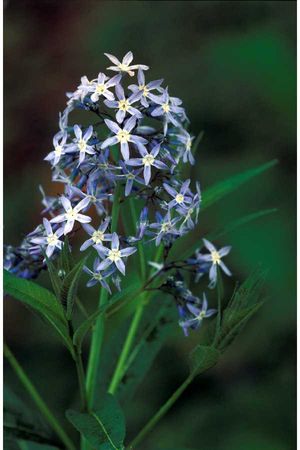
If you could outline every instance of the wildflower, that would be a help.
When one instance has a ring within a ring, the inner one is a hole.
[[[65,211],[65,213],[59,215],[50,220],[51,223],[55,223],[66,222],[64,226],[64,234],[67,234],[73,229],[75,221],[82,223],[89,223],[92,219],[85,215],[78,213],[83,209],[90,203],[90,199],[86,197],[82,200],[73,208],[71,203],[69,199],[64,196],[63,195],[60,199],[63,207]]]
[[[50,258],[54,251],[56,247],[60,250],[62,246],[62,241],[58,239],[62,236],[63,232],[63,228],[59,228],[57,231],[53,232],[50,222],[45,218],[43,220],[43,224],[46,232],[46,236],[32,238],[31,241],[32,243],[42,245],[46,245],[46,255]]]
[[[74,125],[74,131],[76,138],[73,145],[72,143],[68,148],[68,153],[79,151],[79,161],[78,166],[82,163],[85,158],[85,154],[87,153],[91,155],[93,155],[96,153],[92,146],[87,144],[89,143],[88,142],[91,137],[93,133],[93,127],[89,126],[85,132],[83,136],[82,134],[82,130],[78,125]]]
[[[115,90],[118,100],[116,101],[105,100],[104,103],[110,108],[114,108],[119,110],[116,115],[116,119],[118,123],[122,123],[127,113],[131,115],[137,118],[142,118],[143,114],[136,108],[131,105],[140,99],[134,92],[130,97],[126,98],[124,91],[121,85],[117,85]]]
[[[194,157],[192,153],[192,145],[194,138],[184,129],[182,129],[181,133],[177,135],[177,139],[184,145],[182,155],[182,159],[184,163],[189,162],[191,165],[195,165],[195,161]]]
[[[198,259],[202,261],[211,263],[211,266],[209,270],[210,288],[214,288],[217,282],[217,268],[218,266],[223,270],[226,275],[230,276],[232,275],[230,271],[227,267],[222,260],[222,257],[226,256],[231,250],[231,246],[222,247],[220,250],[217,250],[213,244],[209,241],[207,239],[203,239],[204,245],[208,249],[210,253],[205,255],[201,254],[198,255]]]
[[[173,187],[172,188],[169,184],[165,183],[163,185],[165,189],[173,198],[174,199],[169,202],[168,206],[171,210],[174,206],[181,206],[182,208],[186,207],[191,204],[192,200],[189,189],[190,181],[191,180],[186,180],[182,185],[178,193]]]
[[[113,99],[114,101],[114,94],[108,89],[118,84],[121,80],[121,76],[119,75],[114,76],[110,79],[104,74],[103,73],[99,73],[97,80],[93,87],[93,93],[91,96],[91,101],[94,102],[98,102],[99,98],[99,97],[103,96],[107,99],[112,101]]]
[[[101,244],[105,241],[109,241],[112,239],[112,235],[110,234],[105,233],[106,230],[109,224],[110,220],[109,218],[106,218],[96,231],[96,229],[95,228],[88,224],[83,224],[84,229],[91,237],[82,244],[79,251],[83,251],[87,249],[88,247]]]
[[[100,259],[99,258],[95,258],[93,265],[93,271],[91,270],[86,266],[82,267],[84,271],[91,276],[91,279],[87,282],[87,287],[91,287],[98,283],[104,288],[111,294],[111,290],[106,280],[109,276],[113,274],[115,270],[115,268],[111,266],[107,271],[100,272],[97,268],[98,267],[100,263]]]
[[[144,166],[144,176],[145,184],[148,185],[150,181],[151,175],[151,165],[161,170],[168,170],[168,166],[163,162],[156,159],[156,157],[159,153],[160,149],[160,144],[158,144],[150,151],[152,152],[148,153],[145,147],[139,147],[138,149],[142,157],[143,158],[134,158],[126,160],[126,164],[133,166]]]
[[[104,53],[107,58],[116,65],[107,67],[107,70],[110,70],[123,73],[128,73],[131,77],[134,76],[134,71],[140,68],[140,69],[144,70],[148,70],[149,68],[148,66],[139,64],[135,65],[130,65],[133,59],[133,55],[131,51],[130,51],[123,57],[122,62],[120,61],[114,56],[110,54],[106,53]]]
[[[171,216],[170,209],[165,216],[164,218],[158,211],[156,214],[156,218],[157,222],[150,224],[150,228],[156,229],[156,237],[155,242],[156,246],[160,245],[162,239],[169,235],[176,237],[181,233],[176,229],[175,225],[180,219],[179,217],[175,218],[172,219]]]
[[[101,149],[120,143],[120,149],[124,160],[129,160],[129,147],[128,143],[131,142],[135,144],[139,149],[144,148],[144,144],[149,142],[144,138],[130,133],[135,126],[136,122],[136,118],[132,116],[125,123],[124,127],[122,128],[116,123],[108,119],[105,119],[105,122],[108,127],[115,135],[106,139],[101,145]]]
[[[177,104],[173,104],[167,89],[166,89],[161,96],[155,96],[155,102],[159,105],[151,113],[152,117],[165,116],[166,122],[170,122],[176,127],[180,126],[178,119],[177,120],[176,115],[184,112],[183,108],[178,106]]]
[[[107,256],[99,265],[97,269],[100,271],[105,269],[111,265],[111,264],[115,264],[118,270],[125,276],[125,265],[122,258],[127,257],[131,255],[136,252],[136,247],[128,247],[123,249],[119,249],[120,244],[118,235],[115,232],[112,234],[111,249],[109,249],[101,245],[98,245],[95,247],[99,252],[100,257]]]
[[[51,162],[53,166],[57,165],[60,160],[61,156],[65,154],[65,149],[64,147],[68,136],[66,132],[62,132],[60,131],[53,137],[53,141],[54,151],[50,152],[44,159]]]
[[[118,175],[115,177],[121,179],[125,178],[126,179],[125,190],[125,195],[126,197],[130,195],[132,190],[134,181],[135,181],[141,184],[145,184],[144,183],[143,179],[138,176],[141,173],[142,169],[135,170],[131,170],[131,171],[128,169],[123,161],[120,161],[120,165],[122,169],[123,174]]]
[[[151,91],[156,90],[158,89],[163,81],[162,79],[149,82],[148,84],[145,84],[145,78],[143,70],[139,67],[137,79],[138,79],[138,85],[133,84],[133,85],[128,86],[128,90],[129,89],[136,94],[138,94],[138,99],[140,99],[141,103],[145,108],[149,108],[149,103],[147,99],[149,99],[155,101],[155,97],[151,94]]]
[[[186,305],[186,307],[191,314],[191,316],[183,320],[180,320],[179,324],[182,328],[185,335],[188,336],[188,332],[189,328],[194,329],[199,329],[204,319],[210,317],[218,311],[215,309],[208,309],[208,304],[207,299],[205,293],[203,293],[203,299],[201,307],[195,305],[189,302]]]

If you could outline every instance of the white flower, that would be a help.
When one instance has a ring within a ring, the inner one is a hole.
[[[59,228],[56,232],[53,232],[50,222],[45,218],[44,217],[43,222],[46,232],[46,236],[40,237],[38,237],[31,239],[31,242],[36,243],[34,244],[46,245],[46,255],[50,258],[54,252],[55,248],[61,249],[62,245],[62,241],[58,239],[63,233],[63,228]]]
[[[63,195],[60,199],[63,207],[65,211],[65,213],[59,215],[53,218],[50,222],[53,223],[67,222],[64,226],[64,233],[65,235],[73,229],[75,221],[82,223],[89,223],[92,219],[88,216],[78,213],[83,209],[90,203],[90,199],[86,197],[82,200],[73,208],[71,203],[69,199],[64,196]]]
[[[114,56],[110,54],[106,53],[104,53],[107,58],[116,65],[107,67],[107,70],[112,70],[112,71],[128,73],[130,76],[134,76],[134,70],[138,70],[139,68],[143,70],[148,70],[149,68],[148,66],[139,64],[134,65],[130,65],[133,59],[133,55],[131,51],[130,51],[123,57],[122,62],[120,61]]]
[[[96,83],[94,83],[92,91],[94,92],[91,96],[91,100],[96,103],[99,99],[99,97],[103,96],[107,99],[112,101],[113,99],[114,101],[114,95],[110,90],[109,92],[109,88],[114,86],[118,84],[121,80],[121,76],[117,75],[110,79],[103,73],[99,73],[98,78]]]

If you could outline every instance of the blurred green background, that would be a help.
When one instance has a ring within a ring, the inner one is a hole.
[[[296,2],[286,1],[161,1],[71,1],[63,0],[21,1],[5,1],[4,20],[5,55],[4,106],[5,127],[4,180],[5,193],[4,210],[5,225],[4,242],[16,245],[40,220],[40,196],[37,185],[42,184],[47,193],[57,194],[59,187],[51,184],[50,166],[42,159],[51,149],[53,135],[57,129],[58,112],[64,108],[66,91],[74,91],[82,74],[93,78],[108,65],[103,51],[120,56],[132,49],[136,61],[150,65],[150,79],[164,77],[172,95],[182,98],[194,133],[204,130],[205,134],[197,154],[197,161],[192,177],[200,180],[203,189],[232,174],[275,158],[279,158],[279,164],[264,175],[252,181],[200,216],[200,226],[194,236],[220,228],[237,217],[265,208],[278,207],[278,213],[242,227],[221,239],[220,245],[232,244],[233,250],[227,261],[237,280],[242,280],[260,263],[269,270],[266,289],[270,299],[226,354],[221,364],[194,382],[182,398],[141,447],[146,450],[164,448],[175,450],[182,447],[199,450],[295,450],[295,410],[296,248],[295,225],[296,201],[295,185],[296,169]],[[14,300],[5,300],[5,338],[54,410],[59,411],[74,403],[75,383],[72,362],[55,338],[39,319]],[[126,410],[128,417],[128,434],[131,438],[185,377],[189,341],[183,338],[179,331],[160,354],[147,378]],[[27,400],[26,396],[7,367],[4,378]],[[96,291],[90,290],[86,295],[90,305],[96,302]]]

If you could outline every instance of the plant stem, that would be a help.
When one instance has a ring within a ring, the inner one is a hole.
[[[104,335],[104,324],[105,316],[101,315],[96,322],[93,333],[92,339],[87,370],[86,384],[87,396],[87,404],[88,408],[93,408],[93,403],[94,397],[97,378],[97,374],[99,366],[100,360],[101,349]],[[108,298],[108,294],[106,289],[102,288],[100,292],[99,307],[105,306]]]
[[[189,375],[186,379],[172,395],[167,401],[150,420],[142,429],[129,445],[128,448],[131,449],[135,448],[145,437],[154,427],[165,415],[177,400],[182,394],[192,381],[194,377],[193,375]]]
[[[87,371],[86,385],[87,395],[87,400],[88,408],[92,408],[93,404],[94,396],[95,391],[97,374],[99,366],[100,360],[101,350],[104,334],[104,330],[105,316],[101,315],[97,320],[94,328],[90,350]],[[120,184],[117,184],[115,189],[113,206],[112,211],[112,216],[111,231],[115,232],[117,228],[117,224],[119,213],[120,204],[119,200],[120,188]],[[100,292],[99,301],[99,307],[103,306],[107,303],[108,297],[108,293],[106,289],[102,288]]]
[[[13,369],[26,390],[46,420],[68,450],[76,450],[76,449],[73,443],[67,435],[62,427],[39,394],[34,386],[12,353],[8,346],[4,343],[4,355]]]
[[[126,361],[129,355],[143,314],[144,308],[147,303],[151,293],[142,291],[140,296],[141,296],[140,302],[137,307],[134,314],[128,333],[114,372],[113,377],[109,386],[108,391],[109,393],[113,394],[115,393],[124,374],[124,368],[126,365]],[[155,259],[156,263],[159,260],[162,254],[163,246],[159,246],[156,252]],[[158,274],[155,274],[144,284],[143,289],[147,287]]]
[[[138,250],[140,262],[140,267],[141,277],[143,281],[146,279],[146,260],[143,245],[141,241],[138,241]],[[135,200],[132,198],[130,198],[129,201],[131,213],[134,224],[136,224],[138,219],[137,218],[136,210],[135,205]]]
[[[214,340],[212,345],[215,346],[219,337],[221,329],[221,316],[222,310],[221,312],[222,307],[221,306],[223,294],[223,290],[222,277],[219,267],[217,269],[217,293],[218,309],[216,323],[216,328]]]
[[[145,294],[141,294],[141,301],[138,306],[133,317],[123,348],[121,353],[112,379],[108,389],[109,393],[113,394],[115,393],[123,375],[123,368],[132,347],[133,342],[143,313],[145,301]]]
[[[88,407],[87,400],[87,396],[85,380],[85,376],[82,359],[81,353],[78,352],[76,347],[75,352],[76,350],[75,356],[75,360],[77,372],[78,382],[80,391],[80,395],[82,408],[83,411],[87,411]]]

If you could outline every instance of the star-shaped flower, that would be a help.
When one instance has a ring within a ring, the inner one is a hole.
[[[111,101],[106,99],[104,102],[109,108],[113,108],[118,109],[116,116],[117,123],[121,123],[124,121],[126,114],[130,114],[130,115],[140,119],[144,115],[137,109],[131,105],[139,100],[139,95],[134,93],[130,97],[126,98],[123,87],[121,85],[117,85],[115,90],[118,100]]]
[[[44,159],[48,161],[51,161],[52,165],[57,165],[60,160],[61,156],[65,154],[65,145],[68,135],[66,132],[58,132],[53,138],[53,142],[54,150],[47,155]]]
[[[221,259],[228,254],[231,250],[231,246],[222,247],[220,250],[217,250],[215,246],[211,242],[204,238],[203,240],[205,247],[209,250],[210,254],[198,254],[198,259],[202,261],[211,263],[211,266],[209,272],[210,285],[209,286],[210,288],[214,288],[217,282],[217,267],[219,266],[223,271],[226,275],[230,276],[232,275],[230,271]]]
[[[93,246],[101,244],[101,246],[104,241],[109,241],[113,238],[111,234],[104,233],[109,225],[110,219],[108,218],[103,221],[103,223],[98,227],[97,231],[95,228],[88,224],[83,224],[84,229],[91,237],[82,244],[80,248],[80,252],[85,250],[89,247],[93,245]]]
[[[112,101],[113,99],[114,101],[114,94],[108,89],[120,83],[121,78],[120,74],[115,76],[110,79],[104,74],[103,73],[99,73],[97,81],[93,86],[93,93],[91,97],[92,102],[97,102],[99,99],[99,97],[103,96],[107,99]]]
[[[125,276],[125,265],[122,259],[131,255],[136,252],[136,247],[128,247],[123,249],[119,249],[120,244],[118,235],[114,232],[112,235],[111,250],[101,245],[94,246],[98,252],[100,257],[106,257],[99,265],[97,268],[98,271],[104,270],[112,264],[114,264],[121,273]]]
[[[46,255],[50,258],[54,252],[55,248],[61,249],[62,245],[62,241],[58,239],[62,236],[63,232],[63,228],[60,228],[54,232],[53,231],[50,223],[45,217],[43,220],[44,229],[45,227],[46,236],[32,238],[30,242],[41,245],[46,245]]]
[[[129,159],[129,142],[133,143],[137,146],[139,150],[143,148],[148,142],[145,138],[137,135],[131,134],[131,132],[134,128],[136,124],[136,118],[131,116],[125,123],[124,127],[122,128],[115,122],[105,118],[105,122],[108,127],[115,135],[106,139],[101,145],[101,149],[120,143],[120,149],[123,157],[125,161]]]
[[[86,153],[93,155],[96,153],[93,147],[94,146],[89,145],[88,142],[91,137],[93,133],[93,126],[89,126],[83,135],[81,129],[78,125],[74,125],[74,133],[76,137],[73,144],[71,144],[68,148],[68,153],[79,152],[79,161],[78,165],[79,165],[84,161]]]
[[[188,337],[188,332],[189,328],[194,329],[199,329],[204,319],[210,317],[218,311],[215,309],[208,309],[208,304],[207,299],[205,293],[203,293],[203,298],[202,307],[188,302],[186,306],[192,316],[186,319],[179,322],[179,324],[183,329],[184,334]]]
[[[160,148],[160,144],[157,144],[151,151],[149,154],[146,149],[147,148],[142,147],[138,149],[142,157],[143,158],[134,158],[126,160],[126,164],[133,166],[144,166],[144,176],[145,184],[148,185],[150,181],[151,177],[151,167],[153,166],[161,170],[168,170],[168,166],[164,163],[155,157],[159,154]]]
[[[60,199],[63,207],[65,211],[65,213],[59,215],[50,220],[51,223],[55,223],[66,222],[64,226],[64,234],[67,234],[73,229],[75,221],[82,223],[87,223],[91,222],[91,218],[78,212],[80,211],[88,206],[91,200],[87,197],[82,200],[73,208],[71,203],[69,199],[64,196],[63,195]]]
[[[158,89],[163,81],[162,79],[160,80],[156,80],[152,81],[147,84],[145,84],[145,78],[143,70],[139,69],[137,78],[138,80],[138,85],[132,85],[128,86],[128,90],[129,89],[133,92],[138,95],[138,97],[140,100],[142,105],[147,108],[149,107],[149,103],[148,100],[152,100],[155,101],[155,96],[150,92]]]
[[[133,59],[133,55],[131,51],[130,51],[123,57],[122,61],[120,61],[114,56],[110,54],[106,53],[104,53],[105,56],[114,64],[116,64],[114,66],[110,66],[106,69],[108,70],[112,70],[113,71],[127,73],[131,76],[134,76],[134,71],[140,68],[143,70],[148,70],[149,68],[148,66],[139,64],[134,65],[130,65]]]

